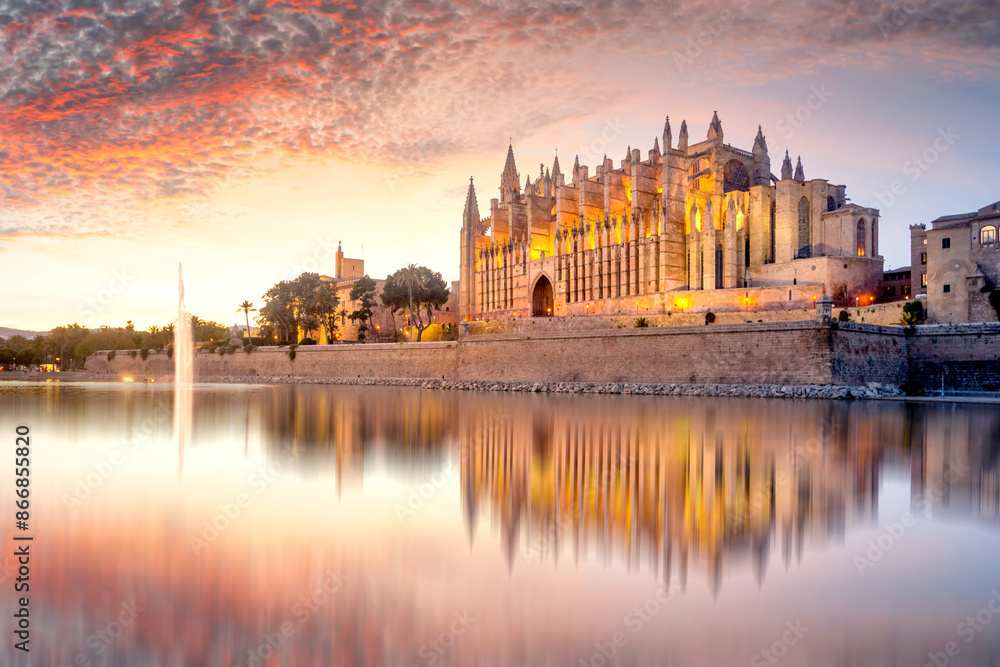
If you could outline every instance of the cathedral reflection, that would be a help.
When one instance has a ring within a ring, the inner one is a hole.
[[[738,401],[579,400],[556,398],[508,401],[508,411],[501,415],[494,406],[463,410],[460,429],[463,512],[470,541],[474,540],[481,514],[499,531],[504,554],[511,569],[518,558],[592,558],[655,570],[664,583],[686,585],[689,569],[703,570],[717,595],[725,572],[749,566],[759,586],[764,581],[774,548],[787,569],[807,548],[842,542],[852,526],[878,522],[878,494],[885,467],[901,470],[910,464],[914,497],[926,497],[935,512],[980,517],[996,525],[998,501],[997,468],[1000,416],[989,410],[819,402],[769,403]]]

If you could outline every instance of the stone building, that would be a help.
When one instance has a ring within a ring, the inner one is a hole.
[[[334,276],[321,275],[320,279],[334,284],[339,302],[337,313],[337,329],[334,340],[330,340],[325,329],[321,328],[315,332],[317,344],[329,344],[339,341],[357,341],[358,324],[347,317],[361,306],[359,302],[351,300],[350,293],[357,281],[365,276],[364,259],[353,259],[345,257],[339,242],[335,257]],[[395,329],[396,321],[387,308],[382,305],[380,296],[385,284],[385,279],[375,279],[376,291],[376,305],[373,319],[379,330],[379,336],[383,332],[390,333]],[[368,332],[369,340],[375,341],[375,332]],[[305,335],[300,331],[300,340]]]
[[[912,272],[910,266],[907,266],[889,270],[883,273],[883,286],[882,295],[880,301],[884,303],[907,300],[911,298],[912,292]]]
[[[1000,286],[1000,243],[997,238],[1000,225],[1000,202],[996,202],[974,212],[943,216],[932,221],[929,231],[924,224],[911,225],[911,265],[921,269],[912,271],[912,292],[926,294],[929,321],[938,323],[997,322],[998,316],[990,301],[992,291]]]
[[[563,173],[557,156],[550,170],[541,165],[536,179],[527,178],[522,188],[511,145],[500,180],[500,197],[491,200],[488,217],[481,218],[475,188],[470,179],[460,239],[460,316],[465,320],[513,317],[741,309],[751,302],[770,309],[809,307],[818,296],[831,296],[839,306],[880,295],[883,262],[878,252],[878,210],[848,203],[844,187],[821,179],[806,180],[801,158],[794,167],[786,151],[780,177],[773,175],[766,142],[760,128],[749,152],[727,144],[716,113],[704,141],[690,144],[686,122],[682,122],[675,145],[669,118],[664,126],[662,152],[658,137],[644,159],[639,150],[629,148],[617,167],[607,156],[593,174],[577,159],[569,174]],[[787,301],[779,288],[795,285],[814,286],[809,290],[789,290]]]

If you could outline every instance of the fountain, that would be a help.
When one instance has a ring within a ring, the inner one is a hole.
[[[193,406],[193,335],[190,316],[186,310],[182,267],[179,263],[178,274],[179,283],[178,288],[179,293],[178,312],[174,332],[174,361],[175,365],[174,382],[174,438],[179,454],[179,482],[183,469],[183,459],[185,447],[190,438]]]

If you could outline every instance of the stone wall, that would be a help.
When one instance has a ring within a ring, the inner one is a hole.
[[[856,307],[844,308],[833,308],[833,314],[835,319],[841,310],[847,310],[851,317],[851,322],[888,326],[901,326],[903,306],[910,301],[900,301]]]
[[[931,325],[918,327],[909,339],[909,354],[910,378],[922,384],[929,390],[945,390],[974,391],[981,390],[1000,391],[1000,322],[987,324]]]
[[[317,346],[299,347],[292,361],[286,348],[261,348],[249,354],[242,351],[224,355],[199,351],[195,356],[195,378],[265,376],[397,378],[559,382],[720,383],[797,385],[814,384],[863,385],[872,382],[897,385],[913,378],[931,389],[940,388],[942,373],[948,389],[971,390],[1000,388],[1000,324],[919,327],[915,330],[854,323],[823,326],[814,321],[790,322],[542,332],[469,337],[459,342]],[[86,363],[87,372],[143,378],[170,379],[174,363],[164,354],[150,354],[146,361],[121,352],[109,364],[104,353],[93,355]]]
[[[872,382],[899,386],[907,380],[909,369],[907,336],[903,327],[890,327],[838,322],[836,328],[831,328],[831,339],[832,373],[838,384],[853,385],[864,385]]]

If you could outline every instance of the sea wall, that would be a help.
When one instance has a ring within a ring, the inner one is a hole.
[[[931,325],[916,327],[915,333],[909,338],[909,367],[910,379],[921,384],[930,390],[944,390],[976,391],[980,390],[1000,391],[1000,323],[983,323],[979,324]]]
[[[201,380],[223,377],[393,378],[539,382],[586,382],[809,385],[861,386],[872,382],[896,386],[912,379],[934,390],[940,387],[942,374],[946,389],[979,390],[1000,386],[1000,325],[960,325],[919,327],[912,329],[852,323],[821,324],[814,321],[571,331],[554,331],[472,336],[453,342],[312,346],[298,347],[293,361],[287,348],[260,348],[248,354],[240,350],[225,355],[199,351],[195,356],[195,376]],[[110,363],[102,352],[87,360],[87,372],[144,378],[169,379],[173,374],[173,361],[164,354],[150,354],[146,360],[119,351]]]

